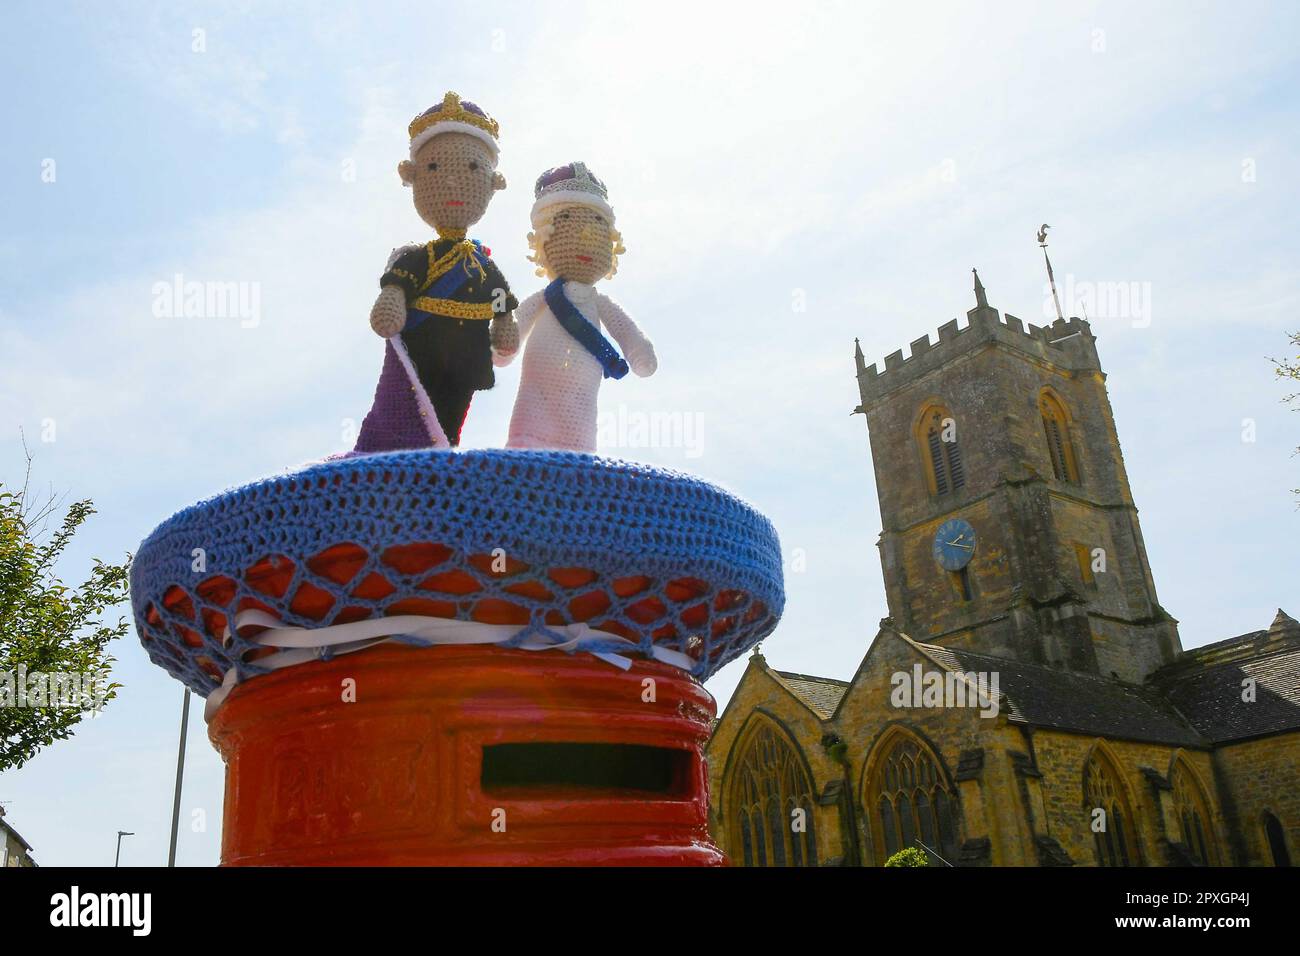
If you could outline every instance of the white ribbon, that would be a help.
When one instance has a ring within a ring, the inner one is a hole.
[[[236,614],[234,622],[235,631],[254,625],[268,629],[248,639],[260,645],[282,649],[277,653],[258,660],[257,666],[271,671],[326,657],[355,652],[400,637],[409,637],[429,645],[455,645],[504,644],[515,638],[524,629],[517,625],[497,625],[418,615],[390,616],[318,628],[287,626],[266,611],[251,609]],[[640,651],[637,643],[617,635],[594,629],[584,623],[546,627],[550,633],[564,635],[568,640],[553,642],[545,634],[531,633],[514,646],[520,649],[578,651],[596,642],[613,642],[627,645],[630,651]],[[221,685],[208,695],[203,713],[208,722],[239,680],[236,669],[231,667],[225,674]],[[651,650],[652,658],[690,672],[695,663],[687,654],[654,645]],[[623,670],[629,669],[632,662],[626,656],[606,651],[590,651],[593,655]],[[229,640],[231,632],[228,624],[223,633],[223,642]]]

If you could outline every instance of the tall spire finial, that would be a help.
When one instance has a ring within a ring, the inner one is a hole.
[[[988,308],[988,304],[985,290],[981,282],[976,269],[972,267],[972,272],[974,276],[974,289],[978,308]]]
[[[856,370],[860,374],[865,371],[865,359],[864,354],[861,348],[859,339],[855,337],[855,352],[854,354]]]
[[[1040,226],[1037,237],[1038,242],[1043,250],[1051,290],[1058,320],[1065,321],[1057,293],[1052,266],[1047,253],[1047,230],[1052,227],[1045,223]]]

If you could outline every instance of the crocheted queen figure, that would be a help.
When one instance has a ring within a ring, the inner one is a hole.
[[[482,218],[495,191],[505,187],[505,178],[496,170],[498,158],[498,124],[477,106],[448,91],[441,103],[416,117],[409,126],[409,157],[397,166],[402,183],[412,189],[415,208],[421,219],[437,231],[437,239],[395,250],[380,281],[381,290],[369,316],[373,330],[387,340],[384,363],[374,402],[362,425],[355,449],[357,453],[456,445],[474,392],[494,386],[492,355],[511,355],[518,347],[518,332],[513,313],[518,304],[486,247],[466,237],[467,229]]]
[[[605,186],[580,161],[546,171],[537,181],[528,240],[538,272],[551,280],[547,287],[526,299],[519,308],[518,334],[525,343],[521,379],[510,425],[507,447],[552,449],[595,452],[597,428],[597,394],[603,378],[622,378],[630,370],[642,378],[654,373],[658,364],[652,344],[619,305],[593,288],[598,279],[615,275],[618,255],[624,252]],[[507,365],[513,356],[505,350],[494,350],[496,365]],[[622,350],[622,357],[601,330],[606,330]]]

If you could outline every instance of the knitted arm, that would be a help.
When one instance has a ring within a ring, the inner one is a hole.
[[[518,337],[515,349],[507,354],[497,352],[494,348],[492,358],[495,367],[503,367],[509,364],[522,348],[535,324],[541,309],[544,305],[543,291],[539,291],[525,299],[519,306],[515,314],[515,320],[518,330]]]
[[[499,357],[506,360],[518,350],[520,342],[518,328],[514,314],[519,304],[496,264],[489,258],[487,262],[487,279],[492,295],[494,315],[491,321],[490,340],[494,361]]]
[[[411,244],[394,249],[387,262],[385,271],[380,280],[381,288],[393,285],[400,287],[408,298],[414,298],[418,291],[419,285],[424,279],[428,264],[427,251],[425,246],[418,244]]]
[[[636,324],[616,302],[602,294],[598,294],[601,321],[606,327],[621,349],[632,372],[640,377],[648,377],[657,370],[657,359],[653,345]]]
[[[427,267],[427,255],[424,246],[415,245],[402,247],[394,251],[380,280],[381,291],[372,308],[370,319],[373,330],[382,337],[389,338],[399,334],[405,325],[407,305],[417,292],[419,283]]]

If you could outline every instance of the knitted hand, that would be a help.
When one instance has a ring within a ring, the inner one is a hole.
[[[657,369],[657,358],[652,344],[646,341],[642,347],[634,349],[628,352],[626,358],[630,369],[637,377],[647,377],[654,374]]]
[[[390,338],[400,333],[405,325],[406,319],[406,306],[405,295],[400,288],[391,285],[382,289],[372,308],[370,322],[373,330],[383,338]]]
[[[520,335],[519,328],[513,312],[502,315],[497,315],[491,320],[490,337],[493,352],[501,356],[509,356],[518,351],[520,343]]]

